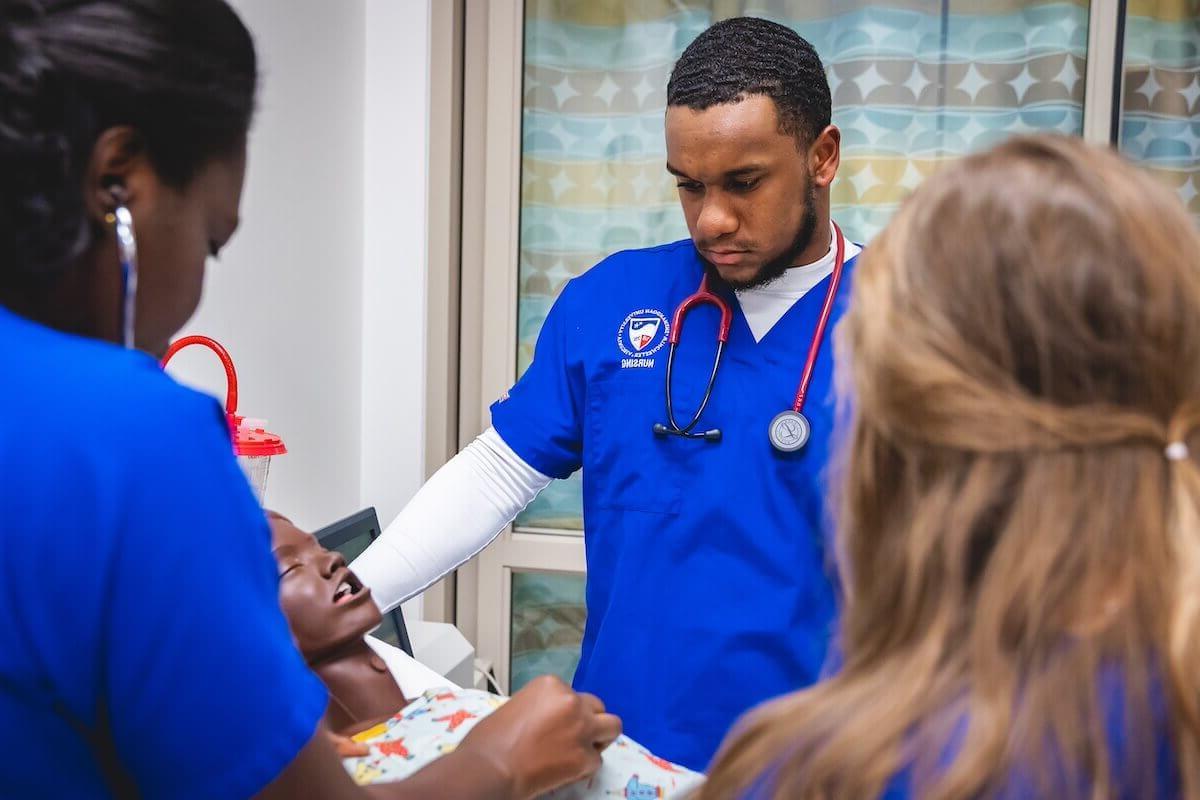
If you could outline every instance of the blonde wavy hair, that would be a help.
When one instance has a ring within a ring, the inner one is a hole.
[[[767,704],[744,717],[722,747],[702,797],[729,799],[745,792],[787,798],[870,798],[907,770],[917,797],[989,797],[1012,791],[1013,775],[1042,797],[1154,796],[1157,747],[1171,748],[1186,798],[1200,798],[1200,471],[1188,451],[1200,420],[1200,236],[1178,199],[1112,152],[1061,136],[1021,137],[949,166],[919,188],[860,259],[850,310],[838,333],[839,375],[851,399],[839,503],[838,558],[847,593],[839,631],[845,667],[824,684]],[[1116,724],[1124,735],[1117,755],[1108,729]]]

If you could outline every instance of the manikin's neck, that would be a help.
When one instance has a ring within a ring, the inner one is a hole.
[[[335,732],[348,735],[366,729],[387,719],[405,706],[407,701],[383,660],[373,652],[363,638],[358,638],[345,646],[316,660],[310,660],[309,665],[325,685],[330,694],[330,701],[326,717],[329,726]]]

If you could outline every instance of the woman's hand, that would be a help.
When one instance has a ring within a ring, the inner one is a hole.
[[[342,758],[359,757],[364,757],[370,755],[370,750],[369,746],[363,743],[355,742],[351,737],[335,733],[330,730],[326,730],[325,734],[337,755]]]
[[[535,798],[551,790],[591,775],[600,767],[602,751],[621,734],[621,721],[614,715],[606,713],[603,703],[593,695],[576,693],[557,677],[543,676],[534,680],[472,730],[459,747],[493,766],[511,788],[511,798]]]

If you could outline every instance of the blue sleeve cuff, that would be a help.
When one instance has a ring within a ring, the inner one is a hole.
[[[527,431],[523,425],[511,415],[505,413],[501,407],[504,401],[498,401],[491,406],[492,426],[508,446],[527,464],[542,474],[555,479],[566,479],[579,467],[573,463],[565,463],[549,454],[539,451],[534,442],[538,436],[538,431]]]

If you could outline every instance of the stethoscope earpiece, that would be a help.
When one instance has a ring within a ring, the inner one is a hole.
[[[109,187],[115,202],[115,208],[106,216],[114,228],[122,282],[121,311],[122,343],[128,349],[135,348],[136,316],[136,301],[138,285],[138,254],[133,219],[125,201],[126,194],[123,185],[115,184]]]

